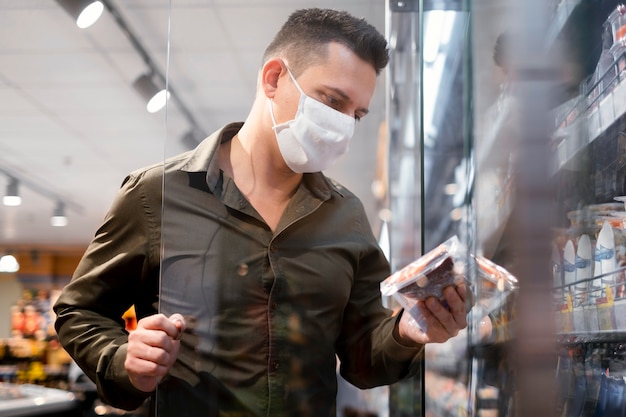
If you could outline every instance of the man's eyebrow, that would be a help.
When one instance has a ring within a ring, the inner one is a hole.
[[[325,87],[330,90],[331,90],[338,95],[343,99],[349,101],[351,101],[350,97],[341,89],[336,87],[328,86],[326,85]],[[363,116],[368,114],[370,109],[366,108],[360,108],[356,110],[364,115]]]

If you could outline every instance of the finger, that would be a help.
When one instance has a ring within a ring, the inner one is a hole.
[[[462,283],[456,286],[456,292],[463,302],[466,302],[468,293],[467,285],[463,283]]]
[[[157,330],[161,328],[163,322],[168,319],[162,314],[154,314],[140,319],[137,324],[137,328],[143,328],[153,330]]]
[[[137,345],[142,344],[150,346],[163,348],[168,349],[171,347],[171,339],[165,331],[161,330],[154,330],[142,328],[138,328],[129,334],[128,339],[130,343]]]
[[[451,313],[454,320],[461,328],[467,326],[467,306],[465,301],[463,295],[459,294],[459,288],[448,287],[445,288],[443,293],[448,305],[449,312]],[[466,287],[460,290],[465,294]]]
[[[426,300],[426,307],[431,312],[434,317],[435,325],[441,327],[450,336],[454,336],[457,334],[461,327],[450,310],[446,308],[436,299],[431,297]],[[429,321],[429,331],[431,327],[431,323]]]
[[[167,373],[170,366],[169,357],[166,352],[155,352],[158,350],[152,347],[147,347],[143,352],[139,351],[134,353],[128,352],[125,362],[125,367],[128,371],[137,375],[148,376],[163,376]]]
[[[181,337],[186,328],[186,323],[184,318],[181,314],[177,313],[173,313],[169,318],[169,319],[175,326],[177,330],[177,335],[173,338],[176,340],[180,340]]]
[[[466,305],[466,310],[468,310],[476,303],[475,296],[470,286],[464,283],[456,287],[458,295],[462,298]]]
[[[142,361],[131,357],[127,357],[124,364],[125,368],[131,382],[135,387],[143,391],[148,392],[153,391],[158,383],[168,372],[169,368],[167,367],[157,365],[148,361]]]
[[[426,335],[425,333],[426,342],[433,342],[437,343],[444,342],[450,338],[450,334],[438,317],[436,317],[428,306],[429,300],[418,302],[418,307],[423,317],[426,321]],[[430,298],[430,302],[434,301],[439,304],[434,298]]]
[[[462,288],[451,286],[449,286],[443,289],[443,296],[449,307],[450,308],[454,308],[460,310],[465,310],[465,304],[466,290],[464,284]]]
[[[424,319],[429,323],[434,320],[436,321],[436,319],[431,311],[426,305],[426,301],[420,300],[419,300],[417,304],[419,310]]]
[[[166,366],[171,362],[172,354],[177,351],[171,339],[161,333],[156,335],[155,334],[145,335],[141,338],[129,336],[129,342],[127,350],[129,356],[142,360],[152,362],[158,365]]]
[[[138,323],[138,328],[140,327],[147,330],[154,330],[163,332],[172,339],[176,339],[179,335],[184,324],[184,318],[179,314],[176,313],[169,318],[162,314],[157,314],[143,318]]]

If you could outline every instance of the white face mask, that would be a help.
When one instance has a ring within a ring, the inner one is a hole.
[[[294,119],[277,125],[273,113],[273,102],[270,98],[270,113],[279,148],[285,162],[292,171],[299,173],[308,173],[321,171],[329,167],[348,150],[350,140],[354,131],[355,119],[328,106],[306,95],[301,88],[289,70],[287,70],[294,84],[300,92],[300,98],[297,112]]]

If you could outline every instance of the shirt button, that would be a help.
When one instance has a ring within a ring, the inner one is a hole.
[[[249,269],[247,264],[243,263],[239,265],[238,270],[238,274],[239,276],[243,276],[247,275]]]
[[[279,366],[279,362],[277,360],[273,360],[275,361],[272,361],[271,366],[273,370],[278,370]]]
[[[276,302],[272,302],[271,304],[271,308],[272,310],[276,310],[277,306],[277,303]]]

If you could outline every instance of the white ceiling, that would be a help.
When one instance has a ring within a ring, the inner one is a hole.
[[[107,11],[95,25],[85,30],[78,29],[68,14],[54,0],[0,0],[0,172],[9,172],[21,179],[22,206],[16,207],[0,206],[0,245],[6,247],[12,244],[86,245],[94,234],[125,175],[132,170],[185,150],[179,138],[191,127],[176,100],[170,100],[167,110],[154,114],[147,113],[142,100],[131,86],[133,80],[149,68]],[[169,74],[169,84],[205,132],[211,132],[226,123],[245,119],[253,98],[257,71],[263,50],[286,17],[297,8],[316,6],[340,8],[364,17],[385,33],[385,0],[339,0],[317,1],[290,0],[116,0],[110,2],[121,14],[163,74]],[[350,151],[329,174],[351,189],[363,199],[371,219],[375,218],[376,205],[370,191],[375,172],[375,158],[378,126],[384,118],[384,78],[382,74],[370,113],[358,126]],[[60,228],[50,226],[49,219],[55,205],[54,196],[60,196],[68,205],[69,226]],[[8,178],[0,174],[0,194],[4,193]]]

